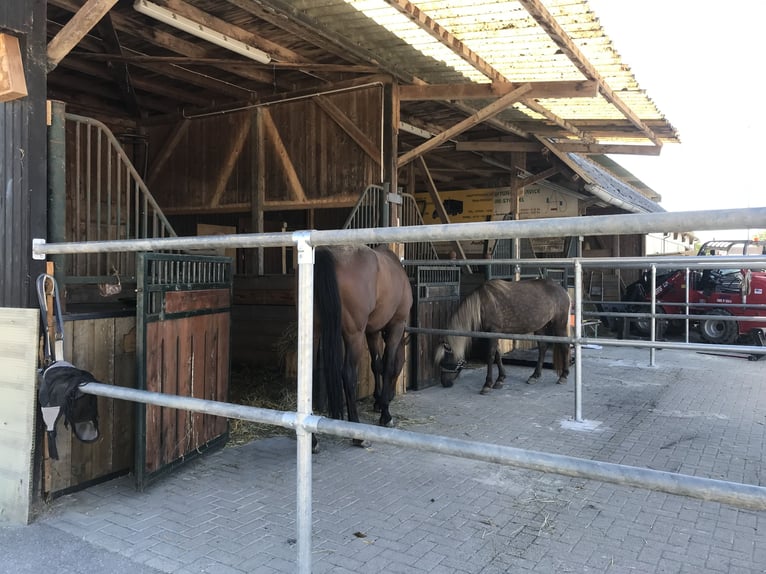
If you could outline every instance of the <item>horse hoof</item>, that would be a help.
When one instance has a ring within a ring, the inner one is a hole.
[[[563,378],[559,378],[561,379],[558,379],[557,384],[562,385],[568,384],[567,383],[567,379]]]
[[[378,425],[382,427],[391,428],[395,427],[394,426],[394,419],[390,418],[386,421],[382,416],[379,420]]]
[[[485,386],[481,389],[480,394],[485,395],[490,393],[492,389],[490,386]]]
[[[531,384],[536,384],[539,380],[538,378],[531,377],[527,380],[527,384],[533,385]]]
[[[504,385],[504,382],[499,380],[500,381],[496,381],[493,386],[494,389],[502,389]]]

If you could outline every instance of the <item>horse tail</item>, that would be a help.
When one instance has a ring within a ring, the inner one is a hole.
[[[335,261],[331,252],[327,249],[320,249],[315,250],[315,277],[314,290],[315,308],[319,314],[320,326],[320,358],[322,369],[320,376],[320,385],[323,382],[327,397],[329,416],[338,420],[343,418],[342,370],[343,363],[341,324],[341,304],[335,268]]]

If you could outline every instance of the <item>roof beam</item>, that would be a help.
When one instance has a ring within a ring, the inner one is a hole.
[[[473,83],[459,84],[399,85],[400,101],[453,100],[484,99],[499,97],[515,89],[515,85],[505,82],[498,82],[490,84],[477,84]],[[552,98],[593,97],[598,96],[598,83],[594,81],[563,81],[559,82],[530,82],[532,90],[526,99],[531,98],[538,98],[543,99]]]
[[[507,83],[515,87],[505,76],[468,47],[464,43],[422,11],[415,5],[407,0],[384,0],[389,4],[407,16],[424,30],[493,81],[500,83]],[[594,139],[533,100],[531,95],[526,95],[521,101],[524,105],[542,114],[549,120],[586,141],[594,141]]]
[[[377,145],[362,131],[346,113],[337,106],[326,96],[318,96],[312,100],[376,163],[380,165],[382,160],[381,151]]]
[[[564,30],[550,13],[540,0],[519,0],[520,3],[564,53],[583,74],[587,78],[598,81],[602,95],[639,129],[657,146],[661,147],[662,143],[649,127],[622,101],[606,83],[603,78],[587,59]]]
[[[155,2],[199,24],[266,52],[273,58],[287,62],[302,62],[306,60],[299,54],[250,31],[229,23],[193,6],[182,0],[152,0]]]
[[[131,79],[130,71],[126,63],[122,62],[110,62],[108,67],[114,81],[118,85],[127,110],[134,116],[137,117],[141,115],[141,111]],[[109,55],[118,56],[122,56],[122,47],[115,29],[108,13],[97,23],[97,28],[102,40],[102,43]]]
[[[83,6],[78,9],[69,21],[49,43],[47,47],[47,68],[49,72],[54,69],[79,42],[109,11],[117,2],[117,0],[88,0]]]
[[[533,87],[529,84],[523,84],[491,104],[483,108],[474,114],[430,139],[399,157],[397,161],[397,167],[399,168],[430,150],[438,146],[449,139],[458,135],[487,119],[503,111],[528,93]]]
[[[424,179],[426,183],[426,186],[440,220],[444,224],[449,224],[450,220],[432,176],[423,156],[419,156],[419,166]],[[454,240],[451,242],[461,259],[467,259],[464,249],[459,241]],[[471,266],[466,266],[467,272],[472,273]]]
[[[657,146],[641,145],[625,145],[591,144],[575,142],[557,142],[548,144],[563,152],[571,152],[585,154],[597,154],[601,155],[610,154],[649,155],[659,155],[661,150]],[[546,148],[542,145],[534,142],[479,141],[457,141],[456,146],[456,151],[497,152],[539,152]]]
[[[586,155],[624,154],[631,155],[658,156],[661,152],[661,148],[657,146],[643,145],[616,145],[602,144],[568,143],[558,142],[552,145],[563,152],[571,152]]]
[[[456,144],[456,151],[498,152],[539,152],[546,147],[538,143],[525,141],[523,142],[488,141],[458,141]]]
[[[147,26],[143,20],[127,16],[116,11],[110,15],[115,29],[137,37],[151,44],[187,57],[202,58],[207,58],[211,55],[209,51],[201,45],[180,38],[166,32],[155,26]],[[270,71],[254,66],[236,66],[227,64],[219,66],[220,70],[225,70],[241,77],[263,83],[270,84],[274,83],[274,76]],[[78,12],[80,8],[79,0],[48,0],[48,4],[73,12]],[[243,64],[249,63],[243,60]]]
[[[526,177],[518,179],[516,185],[518,189],[535,184],[540,181],[545,180],[560,172],[561,168],[558,166],[554,166],[536,174],[529,175]]]

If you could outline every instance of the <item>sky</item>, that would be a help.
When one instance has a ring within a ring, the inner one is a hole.
[[[764,96],[760,89],[766,2],[718,3],[706,0],[589,0],[590,5],[624,64],[630,67],[639,85],[678,132],[682,143],[664,145],[660,156],[611,155],[612,159],[630,171],[662,196],[661,206],[672,212],[680,211],[756,207],[766,207],[766,193],[762,185],[764,156],[761,141],[766,133],[766,116],[763,112]],[[724,231],[699,231],[695,234],[702,240],[744,238],[759,230],[728,230]]]

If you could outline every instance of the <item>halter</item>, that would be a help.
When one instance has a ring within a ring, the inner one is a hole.
[[[458,373],[464,368],[466,364],[465,360],[461,359],[456,362],[454,368],[447,368],[440,366],[441,372],[446,373]]]
[[[442,373],[459,373],[465,366],[467,362],[463,359],[458,360],[454,364],[454,368],[447,368],[443,366],[444,360],[443,358],[440,365],[440,369]],[[444,349],[445,355],[450,355],[454,356],[454,352],[449,344],[445,342],[441,342]]]

